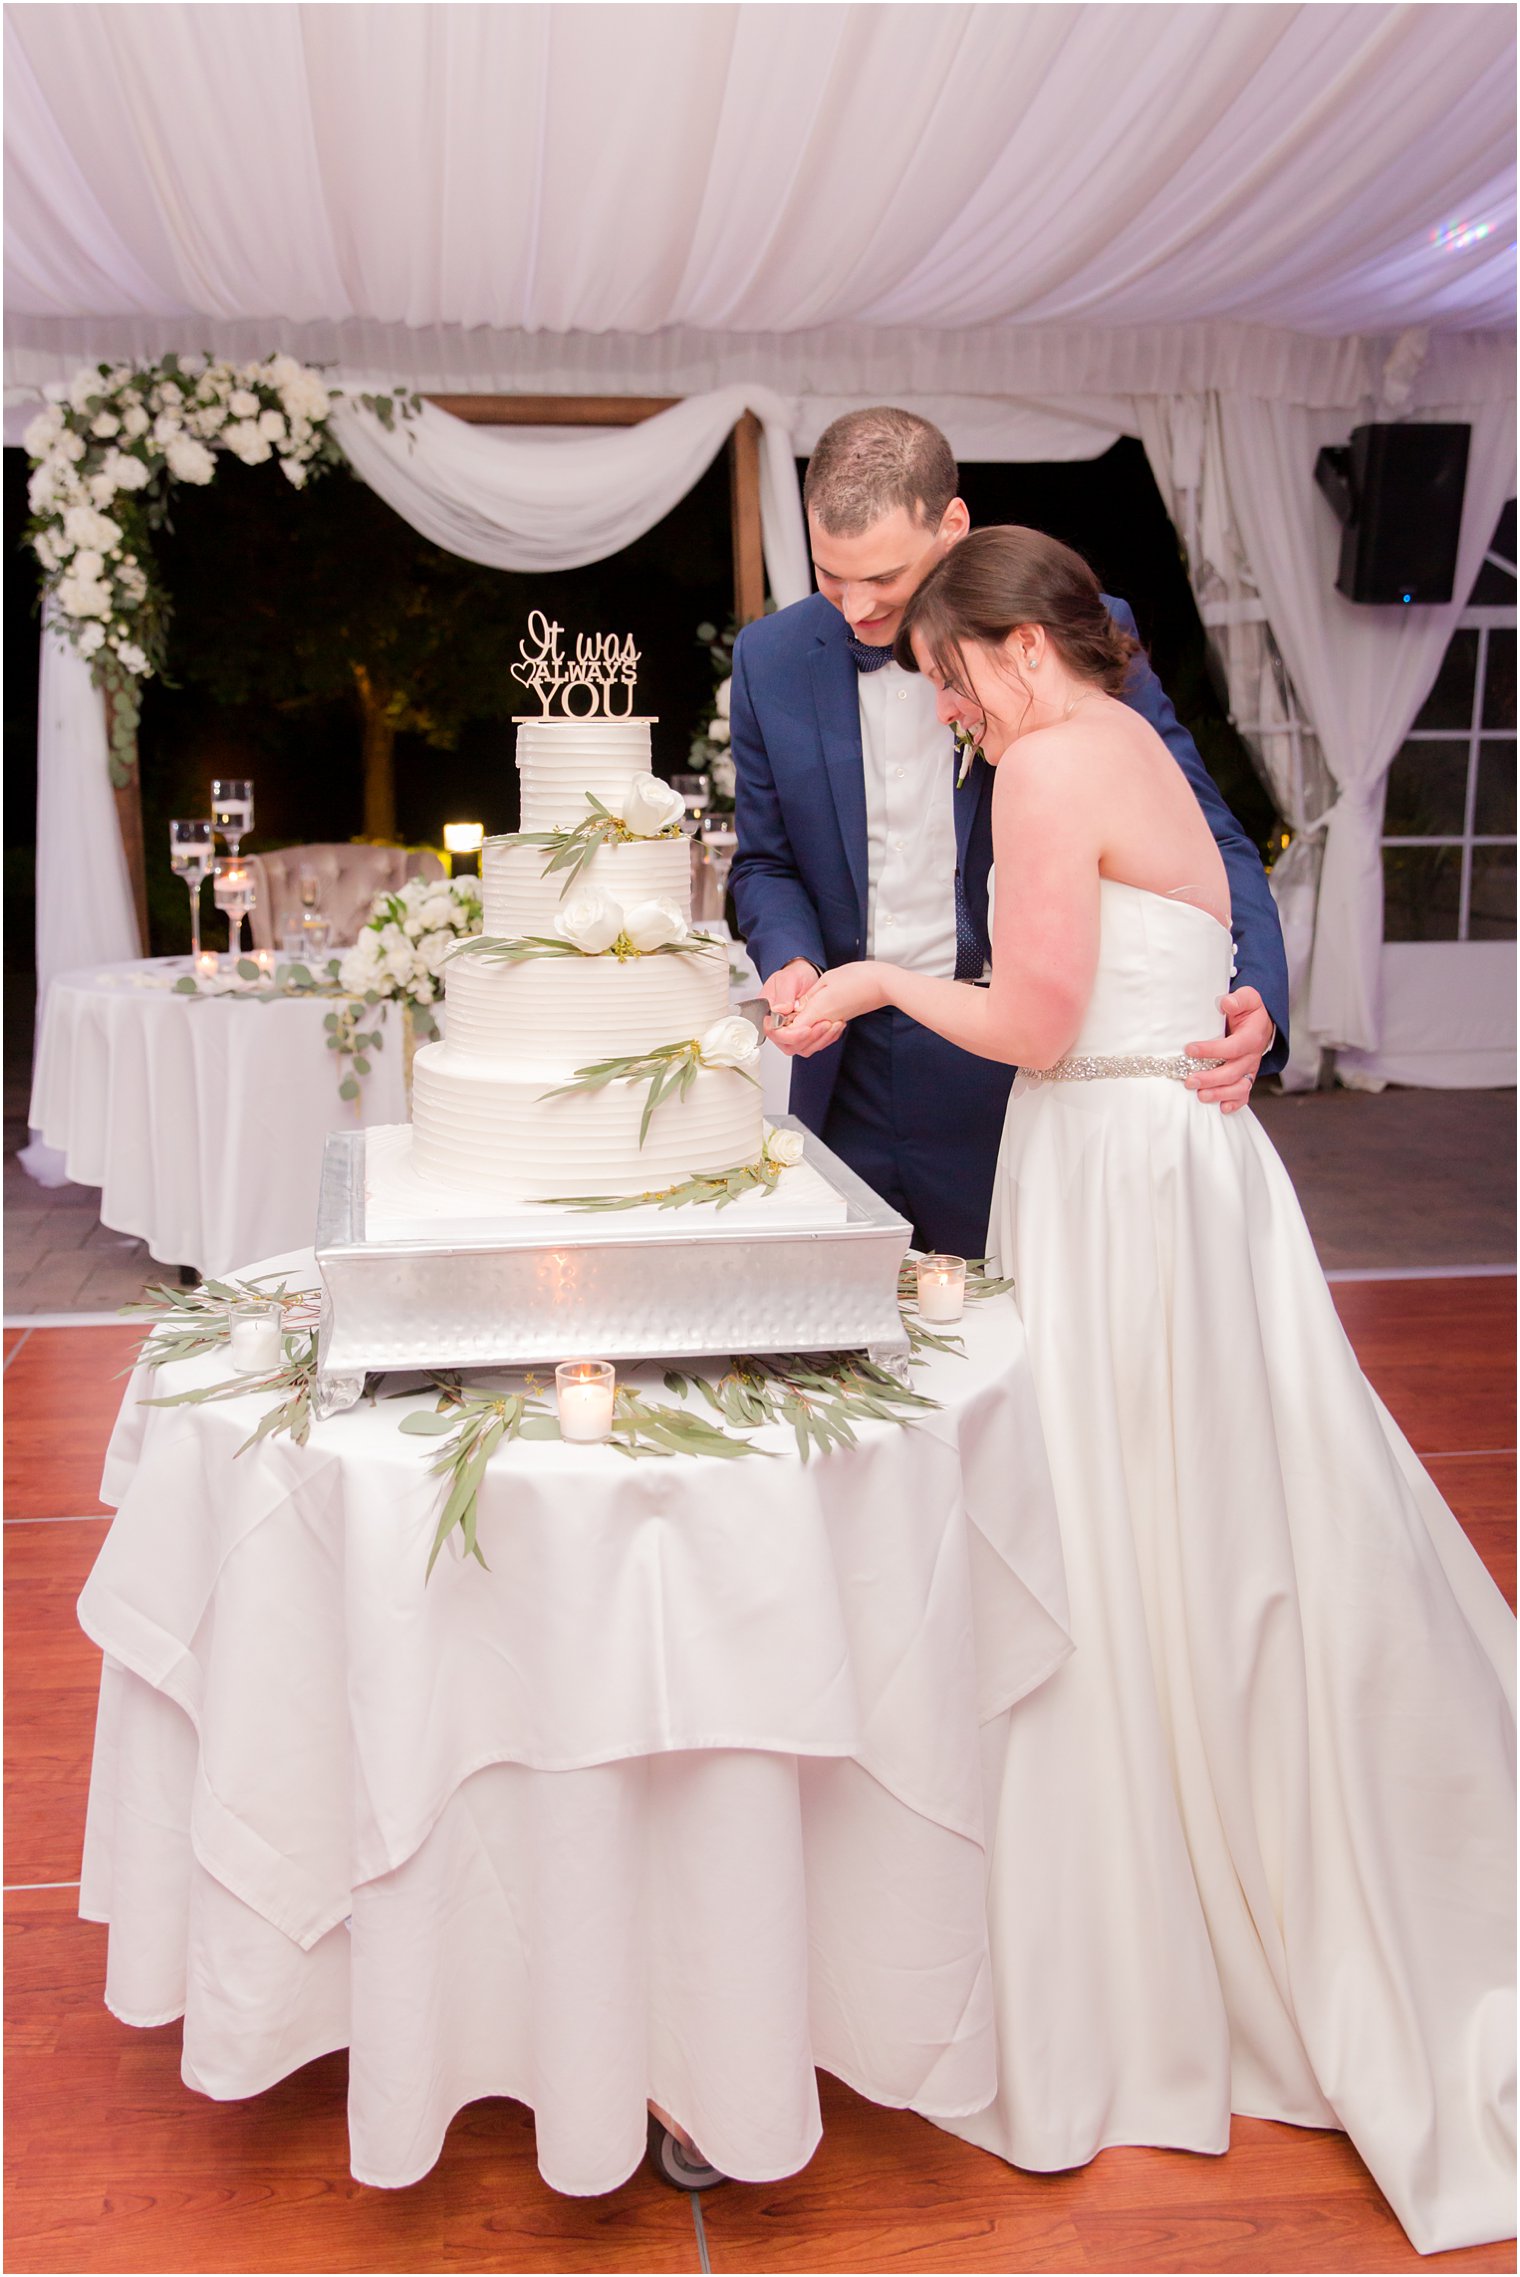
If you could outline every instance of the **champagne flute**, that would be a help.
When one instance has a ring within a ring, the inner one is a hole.
[[[252,829],[254,808],[253,785],[251,779],[213,779],[211,787],[214,828],[226,841],[230,854],[235,860],[239,854],[242,836]]]
[[[170,820],[169,824],[171,870],[183,878],[189,890],[190,902],[192,959],[197,959],[201,952],[200,917],[200,890],[206,876],[210,873],[214,858],[213,822],[208,818]]]
[[[252,910],[256,900],[256,885],[251,867],[236,856],[216,860],[214,867],[214,900],[227,917],[229,929],[229,953],[235,959],[241,954],[243,916]]]
[[[683,828],[689,836],[695,837],[700,828],[701,818],[711,803],[712,795],[711,777],[704,772],[677,773],[670,778],[672,789],[682,796],[686,811]]]

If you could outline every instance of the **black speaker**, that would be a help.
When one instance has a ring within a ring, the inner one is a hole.
[[[1443,603],[1452,599],[1471,430],[1468,424],[1402,423],[1362,425],[1352,431],[1349,447],[1321,449],[1314,476],[1344,527],[1335,589],[1356,603],[1401,605]]]

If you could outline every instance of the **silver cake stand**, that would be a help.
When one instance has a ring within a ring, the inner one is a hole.
[[[797,1228],[701,1206],[661,1213],[656,1221],[631,1227],[616,1214],[544,1210],[541,1224],[505,1229],[501,1238],[369,1239],[366,1233],[365,1132],[330,1134],[326,1143],[315,1244],[322,1290],[315,1408],[323,1416],[354,1404],[369,1372],[553,1364],[565,1359],[653,1360],[864,1349],[877,1363],[901,1369],[909,1348],[898,1305],[898,1277],[912,1228],[812,1134],[804,1131],[805,1159],[848,1205],[844,1223]],[[781,1127],[802,1130],[793,1117],[782,1117]]]

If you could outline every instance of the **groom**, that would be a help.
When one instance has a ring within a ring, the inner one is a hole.
[[[939,976],[976,981],[988,962],[988,879],[991,862],[991,769],[978,760],[961,788],[932,684],[893,662],[892,647],[906,603],[924,576],[970,528],[949,443],[933,425],[905,411],[882,407],[845,414],[820,436],[803,485],[818,593],[742,630],[734,650],[731,711],[739,849],[731,875],[737,915],[772,1010],[766,1030],[794,1058],[791,1109],[911,1224],[919,1247],[974,1257],[984,1253],[994,1172],[1013,1069],[966,1054],[890,1007],[843,1026],[789,1020],[795,1002],[827,966],[872,956]],[[1223,1004],[1228,1036],[1176,1042],[1224,1063],[1193,1083],[1206,1103],[1233,1108],[1247,1103],[1253,1078],[1286,1060],[1287,972],[1275,907],[1256,851],[1224,803],[1148,663],[1137,658],[1124,698],[1162,734],[1189,780],[1220,848],[1229,875],[1237,956],[1237,987]],[[1123,600],[1107,600],[1113,619],[1133,635],[1135,621]]]

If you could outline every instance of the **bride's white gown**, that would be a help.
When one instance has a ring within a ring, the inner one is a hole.
[[[1016,1084],[1002,1144],[988,1245],[1024,1314],[1061,1520],[1076,1650],[1052,1680],[986,1734],[1000,2087],[997,2103],[953,2131],[1029,2169],[1070,2168],[1112,2143],[1225,2150],[1231,2112],[1347,2130],[1415,2245],[1426,2252],[1514,2232],[1514,1622],[1472,1548],[1361,1371],[1339,1323],[1287,1174],[1253,1115],[1206,1108],[1177,1080],[1132,1077]],[[1224,928],[1191,905],[1105,880],[1098,979],[1074,1054],[1176,1056],[1186,1040],[1218,1033],[1232,950]]]

